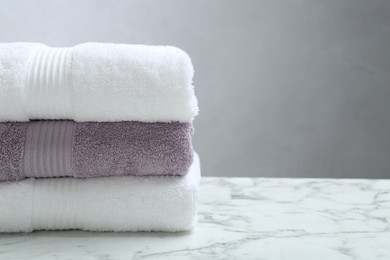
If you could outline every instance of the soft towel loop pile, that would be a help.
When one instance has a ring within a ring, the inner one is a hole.
[[[79,229],[94,231],[168,231],[173,232],[191,229],[196,221],[197,195],[200,176],[200,167],[198,158],[196,155],[194,162],[186,176],[182,177],[159,177],[155,176],[145,177],[130,176],[124,177],[109,177],[82,179],[68,178],[34,179],[28,179],[18,182],[6,182],[0,183],[0,232],[30,232],[34,230]]]
[[[0,181],[9,181],[18,180],[28,177],[64,177],[64,176],[85,178],[90,177],[134,175],[185,175],[192,162],[193,157],[192,138],[193,129],[191,123],[148,123],[129,121],[131,122],[85,122],[63,121],[34,121],[26,123],[22,122],[0,123]]]
[[[97,43],[90,43],[80,44],[70,48],[51,48],[45,45],[36,43],[9,43],[0,45],[0,121],[27,121],[31,119],[69,119],[77,121],[119,121],[170,122],[174,121],[191,122],[198,112],[197,101],[192,87],[193,68],[190,59],[186,53],[174,47],[117,44]]]

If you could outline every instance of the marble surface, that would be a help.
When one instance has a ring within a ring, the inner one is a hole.
[[[36,232],[28,234],[0,234],[0,259],[108,259],[301,259],[363,259],[390,259],[390,180],[347,180],[325,179],[283,179],[261,178],[203,178],[200,191],[199,224],[193,232],[172,234],[164,233],[100,233],[75,231],[53,232]]]

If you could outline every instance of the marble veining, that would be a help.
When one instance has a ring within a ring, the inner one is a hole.
[[[52,232],[36,232],[28,234],[0,234],[0,259],[95,259],[99,260],[110,259],[301,259],[330,259],[334,260],[371,259],[390,259],[390,180],[307,179],[245,178],[206,178],[202,180],[199,202],[198,226],[193,232],[177,233],[105,233],[74,231]]]

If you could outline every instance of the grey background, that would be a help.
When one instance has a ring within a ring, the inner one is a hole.
[[[57,1],[0,0],[0,41],[37,41],[56,46],[67,46],[86,41],[175,45],[187,51],[193,59],[196,73],[194,82],[200,103],[201,112],[195,123],[196,128],[195,147],[201,156],[204,176],[256,176],[389,178],[390,171],[390,1],[344,0],[311,0],[301,1],[281,0],[253,1],[249,0],[169,1],[160,0],[128,1],[65,0]]]

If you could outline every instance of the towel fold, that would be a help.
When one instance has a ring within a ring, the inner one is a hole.
[[[144,177],[129,176],[123,177],[109,177],[82,179],[68,178],[35,179],[31,178],[18,182],[6,182],[0,183],[0,232],[30,232],[34,230],[49,230],[78,229],[94,231],[167,231],[172,232],[190,230],[196,222],[197,195],[200,177],[200,168],[199,159],[196,155],[187,175],[180,177],[173,177],[169,176],[159,177],[154,176]]]
[[[0,123],[0,181],[18,180],[29,177],[58,177],[62,176],[79,177],[117,176],[122,175],[185,175],[193,160],[192,139],[193,129],[191,123],[162,123],[126,122],[108,122],[104,123],[94,122],[52,121],[34,121],[28,122]]]
[[[0,45],[0,121],[27,121],[31,119],[69,119],[77,121],[122,121],[169,122],[173,121],[190,122],[198,111],[197,102],[192,86],[193,68],[189,56],[184,52],[174,47],[153,46],[99,43],[87,43],[68,48],[50,48],[45,45],[37,43],[5,43]]]

